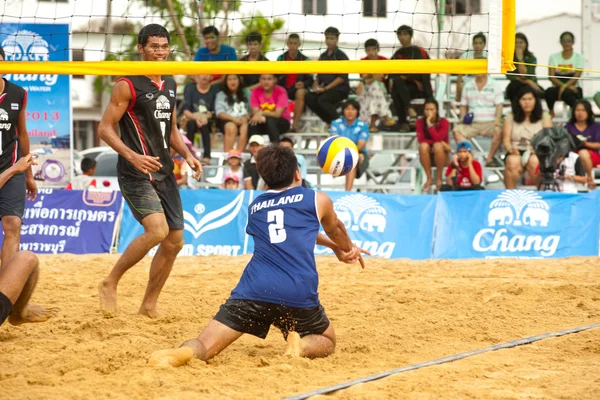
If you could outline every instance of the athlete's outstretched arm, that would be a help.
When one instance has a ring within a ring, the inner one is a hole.
[[[364,254],[371,255],[371,253],[361,248],[355,246],[352,251],[348,252],[343,252],[331,239],[320,233],[318,233],[316,244],[322,246],[330,248],[335,254],[339,261],[346,263],[353,263],[357,261],[361,261],[361,264],[364,269],[364,264],[361,258],[359,257],[361,253]]]
[[[30,142],[26,125],[26,109],[27,103],[26,96],[18,116],[17,125],[17,129],[19,145],[22,156],[30,155]],[[27,196],[30,200],[34,200],[37,196],[37,186],[33,177],[32,170],[30,167],[24,171],[26,176],[26,182]]]
[[[172,114],[172,126],[170,140],[170,147],[172,148],[180,155],[184,158],[191,169],[195,171],[193,177],[198,180],[202,171],[202,167],[200,162],[193,156],[185,144],[177,126],[176,117],[176,111],[174,110]]]
[[[138,154],[125,145],[115,130],[115,126],[126,112],[132,99],[131,89],[126,81],[119,81],[114,86],[112,92],[111,99],[100,122],[98,130],[100,139],[105,142],[119,154],[127,160],[139,170],[145,174],[159,170],[162,166],[159,161],[158,157],[147,156]]]
[[[7,181],[13,176],[18,173],[23,172],[29,169],[30,171],[32,165],[37,165],[34,158],[34,154],[26,154],[13,165],[0,174],[0,188],[2,188]]]

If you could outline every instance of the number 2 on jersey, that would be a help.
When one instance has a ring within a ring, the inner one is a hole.
[[[162,121],[160,121],[160,125],[163,138],[164,147],[165,149],[168,148],[166,141],[166,122]]]
[[[267,212],[267,222],[269,222],[268,228],[269,232],[270,242],[274,244],[281,243],[286,240],[287,236],[284,226],[284,212],[280,209],[275,210]]]

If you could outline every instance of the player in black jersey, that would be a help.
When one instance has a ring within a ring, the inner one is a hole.
[[[195,172],[194,177],[198,179],[202,170],[201,164],[188,150],[177,127],[175,106],[176,84],[172,78],[161,79],[160,75],[122,77],[114,86],[111,100],[100,123],[98,136],[120,154],[117,166],[119,183],[123,195],[135,217],[144,226],[144,233],[133,240],[117,262],[111,272],[99,285],[101,308],[105,316],[113,316],[116,312],[117,285],[123,274],[139,261],[156,245],[160,245],[152,261],[148,285],[139,313],[155,319],[158,315],[156,304],[160,293],[169,275],[176,257],[184,244],[183,233],[184,226],[182,205],[177,184],[173,172],[173,163],[170,153],[170,147],[181,155]],[[170,39],[168,31],[158,23],[145,26],[139,33],[137,49],[144,61],[167,61],[170,51]],[[121,138],[117,135],[114,126],[119,123]]]
[[[0,73],[0,173],[5,172],[19,160],[22,154],[28,155],[30,151],[30,144],[26,126],[26,114],[27,92],[22,88],[2,78]],[[37,195],[37,190],[31,169],[29,167],[25,172],[14,175],[0,190],[0,217],[2,221],[2,227],[5,233],[1,255],[0,271],[19,249],[22,218],[24,212],[26,192],[31,200],[35,199]],[[5,51],[0,47],[0,60],[5,61]]]

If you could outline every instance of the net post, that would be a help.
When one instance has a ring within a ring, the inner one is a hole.
[[[515,47],[516,23],[516,0],[503,0],[502,19],[502,47],[501,72],[504,73],[515,69],[513,62]]]
[[[503,36],[502,32],[503,26],[503,0],[490,0],[489,5],[489,27],[487,69],[488,74],[498,74],[502,72],[502,55]]]

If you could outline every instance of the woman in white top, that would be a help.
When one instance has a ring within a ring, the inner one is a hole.
[[[533,88],[529,86],[524,86],[520,90],[516,98],[512,103],[512,113],[507,115],[504,121],[503,128],[503,144],[508,153],[505,162],[504,181],[507,189],[514,189],[524,167],[532,178],[535,174],[535,171],[539,164],[539,160],[531,147],[531,139],[540,131],[544,128],[551,128],[553,125],[550,115],[544,112]]]
[[[576,71],[574,69],[584,69],[584,58],[582,54],[575,52],[573,48],[575,39],[571,32],[563,32],[560,37],[560,41],[563,51],[551,55],[549,61],[549,76],[553,86],[547,89],[545,93],[545,98],[549,109],[552,115],[554,115],[553,109],[556,101],[561,100],[568,104],[572,110],[577,100],[582,98],[582,90],[579,86],[578,78],[582,75],[582,70]]]

